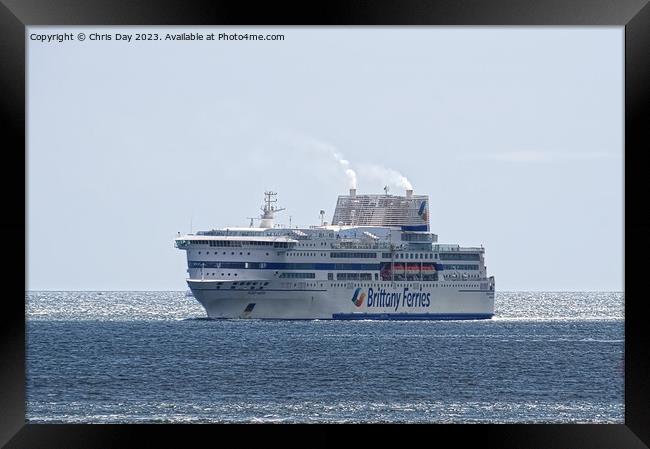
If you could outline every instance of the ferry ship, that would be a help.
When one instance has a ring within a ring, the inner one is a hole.
[[[251,219],[250,227],[230,227],[179,235],[175,240],[175,248],[186,251],[188,277],[186,281],[194,298],[200,302],[210,318],[238,319],[435,320],[488,319],[494,315],[495,279],[487,274],[483,247],[463,247],[451,244],[439,244],[437,235],[430,232],[428,195],[415,195],[408,189],[403,196],[389,194],[387,186],[382,194],[357,194],[356,189],[350,189],[349,195],[339,195],[331,223],[324,222],[324,211],[320,211],[320,224],[307,227],[287,227],[274,224],[275,214],[285,209],[277,207],[277,193],[266,191],[258,226]]]

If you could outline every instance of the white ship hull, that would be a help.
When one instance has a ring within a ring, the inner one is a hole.
[[[303,227],[286,227],[272,223],[274,214],[282,209],[275,206],[275,192],[267,192],[259,227],[239,228],[220,228],[175,238],[175,247],[186,251],[188,283],[194,297],[202,304],[210,318],[238,319],[343,320],[368,319],[423,320],[458,319],[488,319],[494,315],[494,277],[488,275],[483,247],[462,247],[457,244],[437,244],[437,234],[429,232],[429,200],[427,195],[414,195],[411,189],[404,195],[359,195],[351,188],[349,196],[339,196],[332,220],[338,224]]]
[[[489,319],[494,315],[494,289],[469,287],[461,282],[440,282],[423,284],[416,282],[376,282],[346,283],[317,281],[296,283],[291,285],[277,281],[249,281],[248,283],[210,280],[187,280],[195,299],[202,304],[210,318],[235,319],[336,319],[343,320],[366,319],[423,320]]]

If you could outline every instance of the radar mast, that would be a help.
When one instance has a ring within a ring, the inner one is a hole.
[[[278,193],[269,191],[264,192],[265,198],[263,207],[261,209],[262,211],[260,224],[260,228],[272,228],[274,225],[274,213],[279,212],[285,210],[285,208],[279,208],[274,204],[278,202],[276,198],[277,194]]]

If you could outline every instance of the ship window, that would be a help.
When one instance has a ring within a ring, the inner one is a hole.
[[[378,254],[374,253],[354,252],[331,252],[329,257],[336,258],[376,258]]]
[[[294,278],[311,279],[315,279],[315,273],[301,273],[285,272],[280,275],[280,278]]]
[[[201,252],[201,251],[199,251],[198,253],[200,256]]]
[[[466,254],[452,253],[441,253],[439,257],[443,260],[473,260],[478,261],[479,259],[479,254],[475,253]]]

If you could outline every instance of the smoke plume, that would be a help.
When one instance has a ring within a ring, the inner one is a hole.
[[[406,190],[413,190],[413,187],[406,177],[399,172],[395,170],[376,165],[362,165],[359,170],[360,175],[377,180],[397,188],[402,188]]]
[[[349,160],[345,159],[335,146],[329,143],[305,135],[292,132],[287,136],[295,148],[303,151],[306,150],[326,155],[334,159],[342,169],[348,181],[348,188],[353,189],[357,189],[357,171],[351,168]],[[398,189],[413,190],[413,186],[406,177],[399,172],[379,165],[367,164],[358,165],[354,164],[362,178],[368,178],[378,180],[383,184],[387,184]]]
[[[346,176],[348,180],[348,187],[351,189],[357,189],[357,179],[356,172],[349,167],[350,166],[349,161],[345,160],[340,154],[336,152],[332,152],[332,155],[343,168]]]
[[[308,150],[328,155],[334,159],[340,166],[343,170],[348,182],[348,188],[355,189],[357,188],[357,174],[350,166],[350,162],[347,160],[340,154],[335,146],[330,144],[305,135],[293,134],[291,140],[295,147],[304,150]]]

